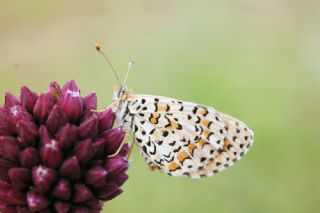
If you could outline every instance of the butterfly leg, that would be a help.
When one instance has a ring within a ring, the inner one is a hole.
[[[131,155],[132,150],[134,147],[135,142],[135,138],[133,137],[132,143],[131,143],[129,151],[126,157],[128,160]]]
[[[124,144],[125,144],[124,140],[123,140],[117,151],[113,154],[108,156],[108,158],[111,158],[117,156],[122,149]]]
[[[161,171],[161,168],[159,166],[152,164],[150,164],[149,167],[150,170],[154,172],[155,171]]]
[[[113,108],[118,105],[116,104],[119,104],[119,101],[115,101],[110,104],[110,105],[103,109],[99,110],[93,110],[92,108],[91,112],[99,113],[104,111],[105,110],[111,108]]]

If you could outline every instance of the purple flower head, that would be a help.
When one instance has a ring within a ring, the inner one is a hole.
[[[121,147],[125,134],[120,127],[112,129],[115,118],[115,114],[110,109],[99,112],[94,112],[97,107],[97,98],[94,92],[83,98],[79,89],[74,81],[70,81],[61,88],[56,82],[50,84],[48,92],[37,94],[25,86],[21,88],[20,98],[16,97],[10,93],[6,93],[4,106],[0,106],[0,209],[1,213],[22,212],[56,212],[60,213],[75,212],[84,212],[97,213],[101,211],[102,203],[112,199],[122,192],[121,187],[128,177],[126,173],[128,166],[126,156],[130,149],[127,144]],[[119,154],[114,156],[115,152]]]

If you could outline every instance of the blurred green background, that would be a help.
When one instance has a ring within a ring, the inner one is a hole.
[[[125,185],[123,194],[105,205],[104,212],[151,212],[155,213],[170,212],[220,212],[320,212],[320,139],[319,135],[320,99],[320,2],[316,0],[257,0],[193,1],[183,0],[69,1],[0,1],[0,94],[9,91],[18,94],[20,86],[25,84],[38,91],[46,90],[49,83],[54,80],[62,84],[71,79],[75,79],[82,90],[83,95],[95,90],[99,98],[99,106],[103,107],[111,103],[111,88],[116,81],[105,61],[95,51],[93,46],[96,42],[100,43],[113,62],[119,74],[123,79],[129,58],[136,62],[129,80],[129,86],[136,93],[162,95],[205,104],[244,120],[255,132],[255,143],[250,152],[235,166],[211,178],[196,180],[169,177],[149,171],[143,160],[135,149],[129,173],[131,177]]]

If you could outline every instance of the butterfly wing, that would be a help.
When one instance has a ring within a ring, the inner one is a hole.
[[[243,123],[212,108],[189,102],[185,102],[170,98],[157,96],[143,95],[136,95],[131,97],[127,105],[127,112],[131,117],[131,127],[137,144],[142,155],[152,169],[161,171],[172,176],[180,176],[185,175],[194,178],[209,176],[221,171],[230,166],[240,159],[248,150],[251,146],[253,141],[253,132]]]

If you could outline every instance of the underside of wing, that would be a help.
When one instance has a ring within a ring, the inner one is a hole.
[[[174,99],[163,97],[142,95],[138,95],[129,103],[128,108],[130,113],[133,117],[132,128],[133,133],[140,151],[142,155],[152,169],[161,171],[172,176],[180,176],[184,175],[194,178],[198,178],[212,175],[232,165],[242,157],[248,150],[252,144],[253,140],[253,133],[245,124],[212,108],[189,102],[185,102]]]

